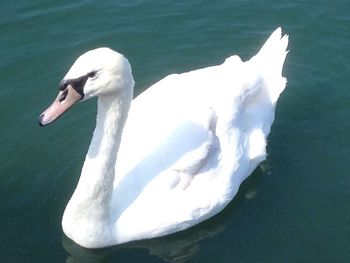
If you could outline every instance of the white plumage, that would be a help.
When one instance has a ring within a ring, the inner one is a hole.
[[[288,42],[288,36],[281,37],[281,30],[279,27],[270,37],[256,56],[244,63],[238,56],[229,57],[223,64],[180,74],[169,75],[152,86],[132,101],[133,79],[128,61],[121,55],[107,48],[102,48],[87,52],[78,59],[64,78],[66,80],[76,79],[91,72],[98,72],[92,78],[88,77],[84,86],[84,99],[99,95],[97,121],[93,137],[84,165],[79,183],[66,209],[62,223],[65,234],[82,246],[92,248],[109,246],[135,240],[156,237],[186,229],[213,216],[224,208],[235,196],[241,183],[266,157],[266,139],[274,119],[275,106],[279,96],[285,87],[287,81],[281,75]],[[41,116],[41,123],[45,125],[58,117],[48,110]]]

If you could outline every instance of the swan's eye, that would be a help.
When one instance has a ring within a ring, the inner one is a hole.
[[[92,71],[86,75],[90,78],[95,78],[97,74],[97,71]]]

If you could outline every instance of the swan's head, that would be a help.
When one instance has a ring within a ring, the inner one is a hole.
[[[99,49],[90,50],[79,57],[72,66],[59,85],[59,94],[50,107],[39,116],[39,124],[42,126],[46,125],[54,121],[79,101],[98,96],[117,96],[121,94],[128,93],[132,94],[134,82],[130,65],[128,61],[124,56],[113,50],[108,48],[97,48]]]

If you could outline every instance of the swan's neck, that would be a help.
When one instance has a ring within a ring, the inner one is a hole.
[[[77,239],[77,235],[81,235],[85,230],[93,228],[96,233],[101,238],[102,232],[109,231],[108,226],[111,226],[111,200],[113,192],[113,184],[115,173],[115,168],[114,168],[121,139],[122,131],[126,120],[132,97],[132,94],[125,93],[117,96],[99,97],[98,104],[96,126],[86,159],[84,164],[79,182],[73,195],[66,208],[62,222],[65,233],[73,239]],[[81,227],[81,231],[76,232],[78,227]],[[106,233],[108,237],[112,233]]]

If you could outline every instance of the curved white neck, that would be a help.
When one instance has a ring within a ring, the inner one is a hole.
[[[103,233],[98,232],[108,229],[111,224],[111,200],[113,192],[113,183],[115,175],[115,164],[120,143],[123,128],[125,123],[132,98],[132,92],[125,92],[122,94],[112,95],[104,97],[99,97],[97,114],[96,127],[94,131],[92,140],[82,170],[81,176],[76,189],[67,206],[63,217],[62,224],[66,235],[75,240],[84,234],[89,226],[93,225],[95,234],[90,232],[89,235],[102,237]],[[111,236],[111,234],[106,233],[106,236]]]

